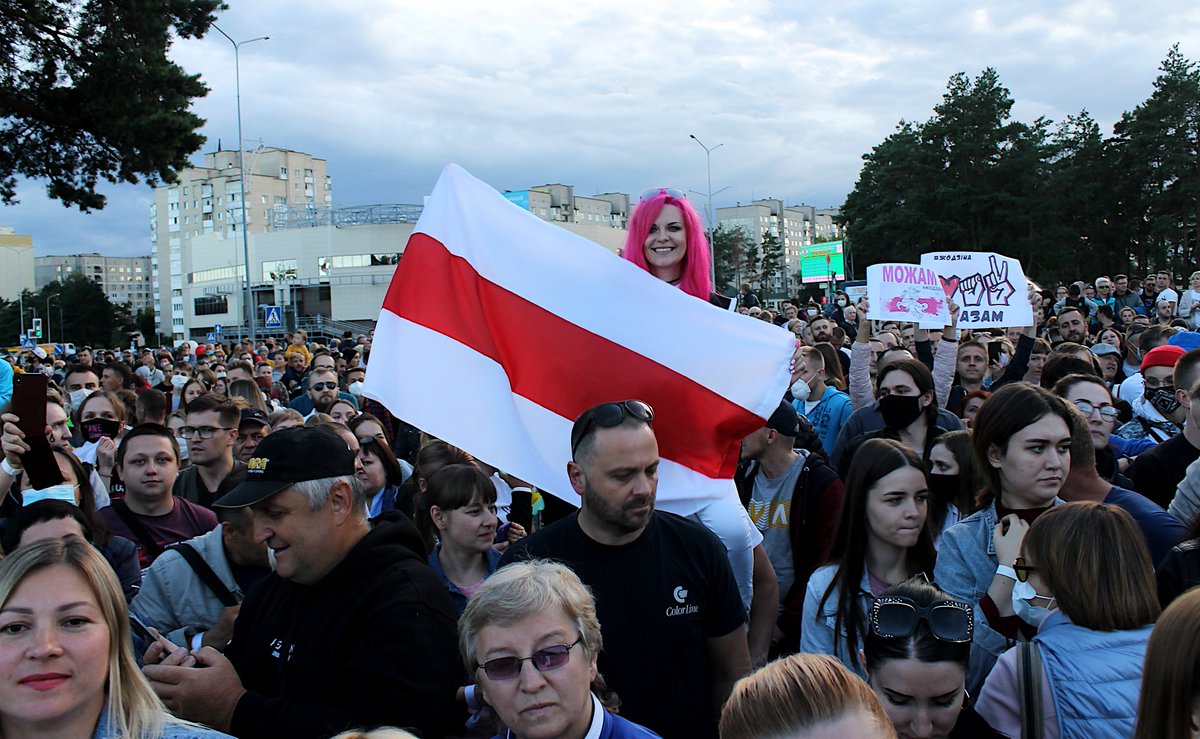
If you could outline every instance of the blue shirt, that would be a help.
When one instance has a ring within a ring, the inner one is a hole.
[[[1187,539],[1189,532],[1182,522],[1150,500],[1136,492],[1113,486],[1106,497],[1104,503],[1118,506],[1130,514],[1140,527],[1147,544],[1153,565],[1156,568],[1169,551],[1178,543]]]
[[[467,604],[468,598],[455,584],[448,579],[440,563],[439,556],[441,546],[440,542],[429,555],[427,560],[430,567],[448,590],[459,617],[461,617]],[[487,552],[487,577],[491,576],[497,569],[502,553],[494,548]]]
[[[13,391],[13,385],[14,371],[11,364],[7,361],[0,361],[0,406],[8,404],[12,397]]]

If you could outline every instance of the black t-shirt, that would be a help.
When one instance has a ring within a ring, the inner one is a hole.
[[[571,567],[594,593],[604,641],[598,669],[621,700],[620,715],[667,737],[717,737],[717,723],[712,701],[712,684],[705,639],[724,636],[743,626],[746,618],[724,547],[709,530],[680,516],[656,511],[642,535],[631,544],[616,547],[603,545],[587,537],[577,523],[577,513],[511,545],[500,566],[532,557],[558,559]]]
[[[1139,455],[1126,471],[1126,475],[1132,482],[1134,490],[1153,501],[1164,508],[1168,507],[1175,494],[1179,484],[1186,477],[1186,468],[1200,457],[1200,450],[1192,445],[1183,434],[1180,433]]]

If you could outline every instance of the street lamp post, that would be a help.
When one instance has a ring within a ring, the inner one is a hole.
[[[51,301],[58,299],[61,296],[58,294],[52,294],[47,297],[46,302],[46,331],[47,343],[52,343],[52,336],[50,328],[50,322],[51,314],[50,307]],[[63,330],[60,322],[60,334]],[[61,315],[61,303],[60,305],[60,317]]]
[[[243,247],[244,273],[244,310],[251,344],[256,344],[255,318],[251,285],[251,281],[246,210],[246,186],[244,164],[244,144],[240,103],[240,46],[258,41],[269,40],[269,36],[258,37],[242,41],[235,41],[214,23],[213,27],[232,44],[235,52],[235,79],[238,137],[239,142],[238,151],[240,191],[241,228]]]
[[[715,223],[712,205],[712,199],[714,195],[730,188],[728,186],[714,193],[712,189],[711,164],[711,152],[721,147],[723,143],[710,148],[703,144],[694,134],[689,134],[690,138],[696,141],[706,152],[706,160],[708,189],[707,193],[699,193],[707,196],[707,215],[709,235],[710,255],[710,279],[715,289]]]

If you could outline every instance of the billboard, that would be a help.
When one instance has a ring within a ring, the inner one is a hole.
[[[530,210],[529,194],[529,190],[521,190],[519,191],[506,191],[501,194],[511,202],[520,207],[526,210]]]
[[[830,242],[801,247],[799,251],[800,267],[802,278],[802,283],[828,282],[832,273],[836,280],[845,280],[845,271],[843,253],[843,241]]]

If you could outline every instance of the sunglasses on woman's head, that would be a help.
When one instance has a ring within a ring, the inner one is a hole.
[[[677,199],[686,199],[686,195],[683,191],[673,188],[652,188],[643,192],[639,198],[639,201],[645,201],[653,198],[657,196],[661,193],[665,193],[669,197]]]
[[[962,602],[950,600],[937,601],[925,607],[919,607],[909,598],[901,596],[887,596],[877,599],[872,605],[869,618],[872,631],[876,636],[887,638],[904,638],[913,634],[922,619],[927,623],[933,636],[940,641],[955,643],[967,643],[973,639],[973,614],[970,606]]]

